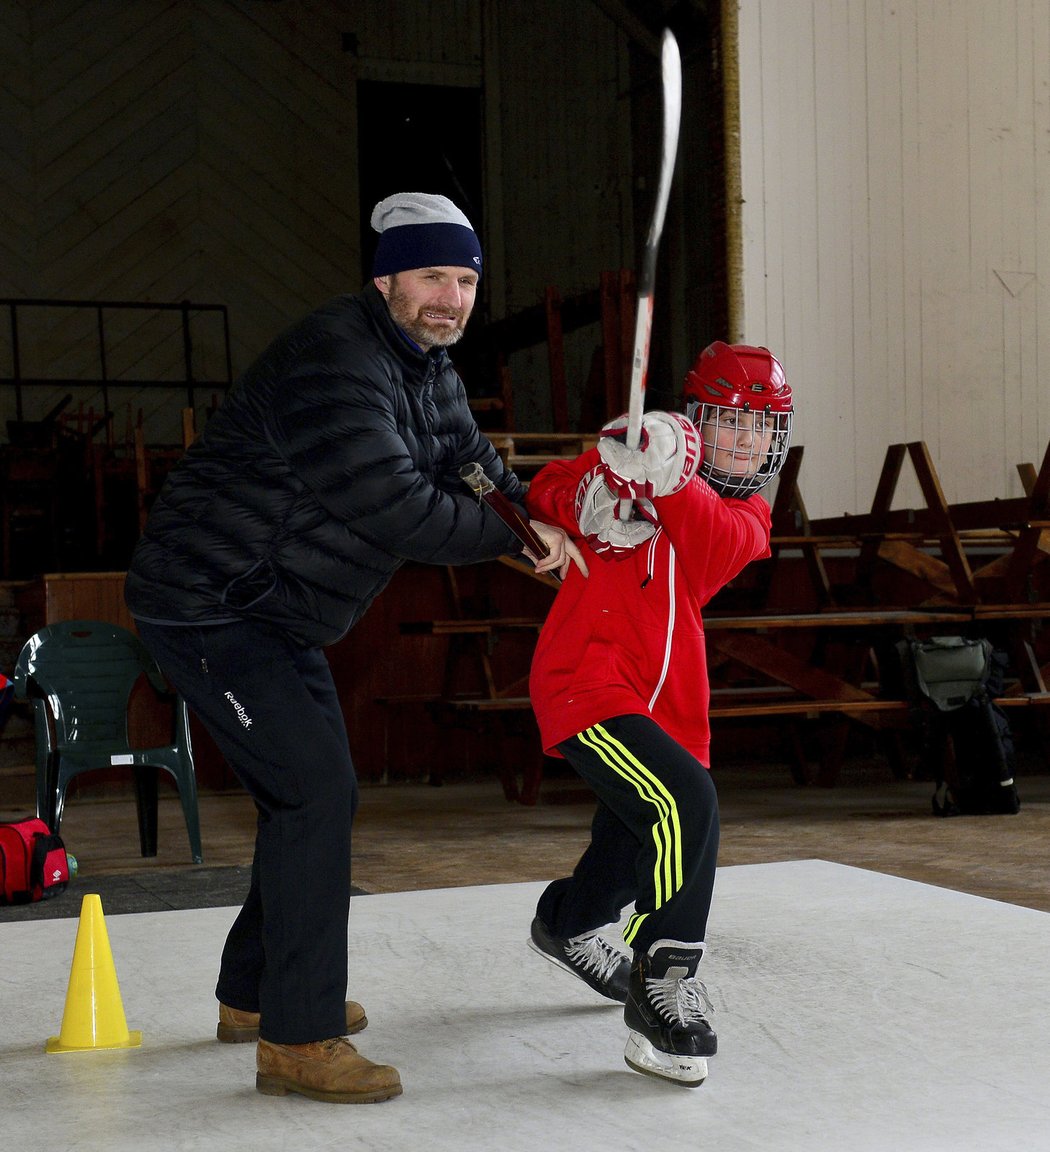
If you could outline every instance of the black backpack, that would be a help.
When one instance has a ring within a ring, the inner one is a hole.
[[[898,644],[920,732],[924,759],[934,767],[935,790],[931,801],[935,816],[974,814],[1017,814],[1021,804],[1014,778],[1015,752],[1009,720],[994,700],[1003,690],[1007,658],[986,639],[971,640],[954,635],[923,641],[902,641]]]

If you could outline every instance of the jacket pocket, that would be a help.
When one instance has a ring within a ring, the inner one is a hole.
[[[576,691],[598,689],[622,692],[627,691],[645,697],[655,688],[663,649],[664,633],[626,613],[607,611],[600,615],[576,666],[573,678]]]
[[[277,586],[276,574],[269,560],[262,560],[228,583],[222,593],[222,603],[232,608],[243,610],[252,608],[266,597],[274,592]]]

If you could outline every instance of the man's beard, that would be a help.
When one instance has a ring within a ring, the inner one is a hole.
[[[393,319],[411,339],[425,349],[438,346],[449,347],[458,342],[463,335],[466,321],[469,315],[460,310],[418,306],[413,303],[393,285],[388,296],[388,305]],[[435,324],[428,320],[424,314],[428,312],[455,318],[457,325],[453,328]]]

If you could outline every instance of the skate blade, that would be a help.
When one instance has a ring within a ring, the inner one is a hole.
[[[546,960],[554,964],[563,970],[579,978],[578,974],[570,967],[560,959],[546,952],[530,937],[526,941],[527,946],[536,954]]]
[[[536,954],[583,983],[602,996],[614,1003],[624,1003],[626,998],[614,994],[610,989],[599,987],[585,976],[560,959],[546,952],[535,943],[530,937],[526,942],[527,946]]]
[[[571,975],[576,979],[587,983],[580,974],[559,958],[548,953],[541,948],[530,938],[526,942],[527,946],[536,954],[556,966],[563,971]]]
[[[624,1058],[627,1065],[637,1072],[676,1083],[684,1087],[699,1087],[708,1077],[708,1058],[672,1054],[655,1049],[651,1043],[637,1033],[631,1032],[625,1049]]]

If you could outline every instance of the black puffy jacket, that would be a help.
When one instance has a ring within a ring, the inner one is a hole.
[[[243,376],[164,483],[131,561],[124,591],[133,616],[162,623],[218,623],[249,619],[275,626],[305,647],[332,643],[354,625],[403,562],[410,560],[442,565],[477,562],[520,551],[520,544],[506,526],[466,488],[458,473],[462,465],[476,460],[513,503],[522,504],[523,488],[478,429],[468,406],[464,387],[443,348],[423,354],[407,342],[393,322],[383,296],[370,282],[359,296],[341,296],[318,309],[274,341]]]

